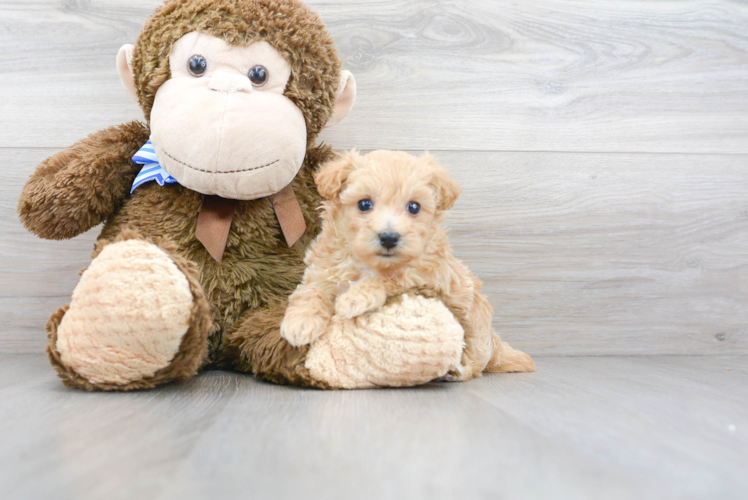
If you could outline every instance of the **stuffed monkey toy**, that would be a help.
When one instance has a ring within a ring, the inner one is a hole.
[[[39,237],[56,240],[71,238],[104,223],[91,263],[83,273],[69,305],[56,311],[48,322],[50,360],[65,385],[88,390],[133,390],[186,379],[208,367],[241,370],[273,382],[323,388],[332,387],[323,372],[313,377],[306,365],[307,347],[292,347],[279,333],[288,298],[304,276],[304,252],[321,227],[317,209],[321,201],[312,177],[320,164],[333,158],[331,147],[315,144],[321,130],[340,121],[353,106],[356,91],[355,78],[342,67],[331,37],[317,15],[298,0],[167,0],[147,21],[134,46],[124,45],[117,56],[117,67],[124,86],[142,108],[146,122],[133,122],[99,131],[41,163],[23,189],[17,210],[24,226]],[[317,354],[332,361],[345,355],[348,368],[371,374],[374,385],[415,385],[446,374],[459,361],[462,345],[458,323],[440,307],[428,316],[433,328],[456,333],[446,339],[414,338],[408,352],[398,352],[402,344],[393,347],[392,357],[373,363],[367,356],[367,342],[384,342],[370,331],[358,330],[354,352]],[[421,347],[442,353],[426,362],[418,357]]]

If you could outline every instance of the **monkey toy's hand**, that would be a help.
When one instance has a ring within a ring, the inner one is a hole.
[[[132,122],[127,124],[108,128],[95,133],[42,162],[27,182],[20,196],[18,210],[21,222],[30,231],[43,238],[56,240],[72,238],[88,230],[107,219],[129,193],[134,178],[141,165],[135,165],[130,159],[149,138],[149,129],[144,123]]]
[[[332,314],[332,305],[330,300],[323,292],[316,290],[300,290],[291,295],[284,319],[280,328],[281,336],[292,345],[296,347],[311,343],[327,331]]]

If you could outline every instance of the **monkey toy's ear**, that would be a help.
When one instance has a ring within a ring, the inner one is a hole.
[[[130,44],[126,44],[121,47],[117,55],[116,61],[118,73],[125,88],[130,95],[137,101],[138,97],[137,89],[135,85],[132,69],[132,61],[134,46]]]
[[[356,96],[356,84],[355,79],[349,71],[342,70],[337,90],[336,100],[331,117],[324,127],[332,127],[343,119],[347,115],[354,105]]]

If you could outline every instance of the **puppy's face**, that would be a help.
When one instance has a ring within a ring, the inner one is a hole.
[[[383,271],[392,270],[404,265],[423,254],[441,218],[439,213],[451,207],[459,194],[459,187],[443,167],[439,166],[433,158],[427,156],[419,158],[402,152],[377,151],[365,156],[359,156],[354,152],[322,168],[316,179],[321,194],[333,202],[327,206],[331,221],[337,234],[342,237],[355,257],[373,269]]]

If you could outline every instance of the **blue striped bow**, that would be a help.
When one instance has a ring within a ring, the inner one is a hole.
[[[161,166],[155,152],[152,142],[150,140],[132,157],[132,161],[136,164],[140,164],[144,165],[134,181],[132,186],[131,193],[141,185],[147,182],[155,180],[161,186],[168,184],[174,184],[178,181],[170,175]]]

